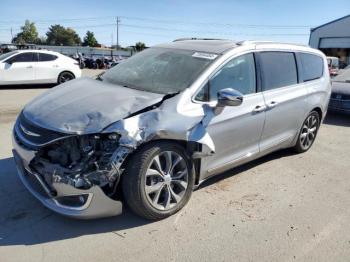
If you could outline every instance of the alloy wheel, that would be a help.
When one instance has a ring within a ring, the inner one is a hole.
[[[185,159],[178,153],[171,151],[164,151],[153,157],[145,175],[145,190],[149,203],[155,208],[159,210],[168,210],[173,208],[179,204],[184,197],[188,184],[188,168]]]
[[[301,131],[300,140],[300,144],[303,149],[306,150],[311,147],[311,146],[315,139],[317,131],[318,125],[318,120],[316,116],[314,115],[310,115],[305,121]]]

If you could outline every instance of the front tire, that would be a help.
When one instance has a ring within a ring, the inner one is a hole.
[[[316,138],[317,133],[320,125],[320,118],[319,114],[315,111],[312,111],[307,117],[304,122],[299,134],[296,144],[294,147],[294,149],[297,153],[301,153],[305,152],[309,150],[313,144]]]
[[[195,176],[193,165],[184,148],[177,144],[166,142],[154,142],[143,147],[133,155],[128,161],[122,180],[122,185],[124,197],[127,204],[133,212],[147,219],[155,220],[165,218],[177,212],[184,207],[189,200],[193,191]]]

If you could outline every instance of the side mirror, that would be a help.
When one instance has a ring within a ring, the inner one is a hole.
[[[242,104],[243,100],[243,95],[238,91],[234,89],[230,88],[226,88],[221,90],[220,90],[217,95],[218,99],[217,107],[234,106],[238,106]]]
[[[11,59],[8,60],[3,63],[6,63],[10,65],[14,64],[13,63],[11,60]]]

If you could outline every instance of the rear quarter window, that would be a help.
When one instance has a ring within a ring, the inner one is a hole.
[[[296,62],[294,53],[292,52],[269,51],[267,52],[262,52],[259,54],[260,60],[260,64],[262,71],[262,87],[264,91],[278,88],[286,86],[293,85],[298,83],[298,78]]]
[[[321,78],[323,74],[324,66],[323,59],[319,56],[311,54],[301,53],[299,54],[302,65],[302,77],[304,82],[313,80]]]
[[[49,54],[41,53],[39,53],[39,62],[42,62],[53,61],[57,59],[57,56]]]

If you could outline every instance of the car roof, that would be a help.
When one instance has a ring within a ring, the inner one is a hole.
[[[22,50],[24,49],[17,49],[19,50],[15,50],[19,53],[34,52],[39,53],[43,53],[55,55],[58,56],[56,55],[61,55],[60,53],[52,51],[46,50],[32,49],[28,49]]]
[[[217,54],[223,54],[229,51],[238,47],[243,46],[254,49],[262,48],[273,49],[281,49],[295,51],[305,51],[319,54],[323,54],[318,50],[314,49],[308,46],[304,45],[289,43],[284,43],[268,41],[243,41],[237,42],[232,40],[220,39],[209,39],[191,38],[187,39],[179,39],[172,42],[158,45],[154,46],[156,47],[188,50],[200,52],[205,52]]]
[[[186,50],[201,52],[213,53],[216,54],[222,54],[227,51],[233,48],[237,47],[237,46],[236,42],[231,40],[209,39],[195,39],[191,38],[193,39],[181,39],[168,43],[156,45],[155,47],[166,48]]]

